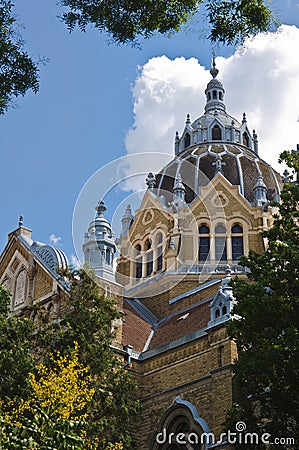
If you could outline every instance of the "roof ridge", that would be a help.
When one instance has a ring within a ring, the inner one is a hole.
[[[215,278],[215,279],[208,281],[204,283],[197,287],[183,293],[178,296],[173,298],[174,299],[169,300],[169,305],[171,305],[182,299],[200,291],[204,289],[220,282],[222,280],[219,278]]]
[[[215,296],[214,295],[206,298],[197,302],[197,303],[190,305],[178,311],[172,313],[160,319],[156,326],[156,329],[163,325],[170,319],[176,316],[177,315],[182,315],[187,312],[197,307],[202,304],[212,301]]]
[[[138,298],[130,299],[126,297],[124,297],[124,301],[125,299],[129,305],[133,307],[138,314],[148,323],[152,326],[155,327],[159,320],[142,302]]]

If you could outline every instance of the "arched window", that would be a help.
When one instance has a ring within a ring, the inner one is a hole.
[[[156,271],[159,272],[162,270],[163,266],[163,236],[161,232],[159,232],[156,237],[157,255],[157,264]]]
[[[217,91],[215,90],[213,90],[213,99],[217,99]]]
[[[227,254],[226,235],[226,231],[225,227],[221,224],[220,224],[216,226],[215,231],[215,257],[217,262],[220,261],[226,261],[227,259]]]
[[[141,247],[138,243],[135,247],[136,257],[136,270],[135,275],[138,279],[142,278],[142,266],[143,268],[142,261]]]
[[[146,253],[145,255],[146,269],[146,276],[150,276],[152,274],[153,270],[153,256],[152,245],[150,239],[147,239],[144,246],[144,249]]]
[[[110,249],[106,249],[106,261],[108,265],[111,265],[111,253]]]
[[[210,102],[211,98],[211,94],[212,93],[208,92],[208,99]]]
[[[222,315],[228,314],[227,313],[227,307],[225,304],[222,308]]]
[[[219,100],[222,101],[223,99],[223,94],[220,90],[219,95]]]
[[[190,146],[191,142],[191,138],[189,133],[186,133],[184,139],[184,148],[186,148]]]
[[[219,318],[220,316],[220,310],[218,307],[215,312],[215,318]]]
[[[27,276],[25,268],[23,268],[19,273],[16,279],[15,285],[14,300],[14,306],[17,306],[25,302],[26,292]]]
[[[199,227],[199,243],[198,258],[199,262],[203,262],[207,261],[209,257],[210,245],[210,232],[209,227],[205,224],[204,224]]]
[[[193,449],[202,450],[210,447],[207,442],[211,442],[209,438],[205,437],[203,433],[210,434],[209,428],[207,424],[199,415],[194,405],[177,397],[174,402],[165,412],[157,428],[154,432],[150,441],[149,449],[158,450]],[[189,438],[187,444],[178,441],[178,436],[182,437],[182,435]],[[166,433],[167,438],[165,441],[163,438]],[[202,442],[201,437],[205,439]],[[161,437],[161,439],[157,439],[157,437]]]
[[[242,141],[244,146],[249,147],[249,138],[247,132],[244,132],[242,136]]]
[[[222,138],[222,133],[220,127],[217,125],[215,125],[212,130],[212,140],[221,140]]]
[[[232,227],[231,231],[232,235],[232,258],[234,261],[244,254],[243,233],[243,229],[241,225],[236,224]]]
[[[94,252],[92,249],[90,252],[90,262],[94,262]]]

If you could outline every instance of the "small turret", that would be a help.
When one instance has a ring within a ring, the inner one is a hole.
[[[89,224],[88,232],[84,233],[84,241],[83,245],[84,259],[85,263],[88,263],[90,267],[94,269],[97,275],[109,281],[114,281],[113,264],[114,255],[116,251],[115,238],[112,232],[110,224],[104,215],[107,208],[102,200],[100,200],[95,208],[97,212],[95,219]]]

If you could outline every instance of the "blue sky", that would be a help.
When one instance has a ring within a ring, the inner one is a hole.
[[[29,93],[17,102],[17,108],[10,110],[0,118],[1,150],[0,178],[2,197],[2,208],[0,226],[0,249],[7,243],[7,234],[17,227],[19,214],[24,214],[24,225],[33,230],[33,239],[48,243],[51,235],[61,238],[56,242],[70,257],[74,252],[72,238],[72,217],[77,197],[87,180],[102,166],[131,152],[126,146],[126,136],[133,125],[137,129],[134,140],[141,147],[140,135],[143,131],[138,122],[145,111],[134,109],[133,98],[141,94],[135,81],[139,75],[139,86],[144,80],[140,74],[150,59],[165,55],[169,61],[183,56],[186,60],[192,57],[198,58],[201,66],[209,68],[212,50],[211,44],[198,38],[195,32],[182,32],[170,39],[157,37],[142,43],[142,50],[125,46],[117,46],[106,41],[108,37],[93,30],[83,33],[77,30],[70,34],[57,17],[60,10],[53,0],[15,0],[16,10],[20,22],[26,27],[22,31],[27,50],[34,59],[45,56],[50,61],[40,68],[40,92],[36,95]],[[275,12],[280,16],[282,23],[299,25],[298,1],[274,1]],[[219,47],[217,55],[227,57],[235,52],[233,48]],[[87,227],[94,213],[92,209],[85,219]],[[182,130],[183,122],[175,124],[176,129]],[[173,149],[171,140],[166,154]],[[155,64],[161,63],[162,59],[155,59]],[[127,147],[133,145],[127,141]],[[198,115],[202,114],[199,107]]]

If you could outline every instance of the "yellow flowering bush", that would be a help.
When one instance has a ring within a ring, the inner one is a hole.
[[[88,367],[84,367],[78,360],[78,353],[79,349],[77,341],[75,342],[73,351],[70,355],[62,356],[58,353],[49,357],[54,364],[54,368],[50,368],[42,364],[37,366],[37,376],[30,374],[30,381],[32,388],[32,392],[28,401],[24,402],[21,408],[30,410],[32,404],[37,404],[50,416],[52,420],[70,420],[81,421],[87,419],[86,408],[87,403],[91,401],[94,393],[94,389],[90,388],[91,380]]]
[[[91,378],[88,367],[84,367],[78,360],[79,346],[75,341],[74,348],[70,355],[63,356],[59,353],[49,355],[53,367],[48,367],[43,364],[37,366],[36,375],[30,373],[31,392],[28,400],[23,400],[9,413],[0,413],[0,448],[39,449],[57,449],[86,450],[89,446],[85,440],[85,428],[87,417],[87,405],[92,399],[95,390],[91,388]]]

